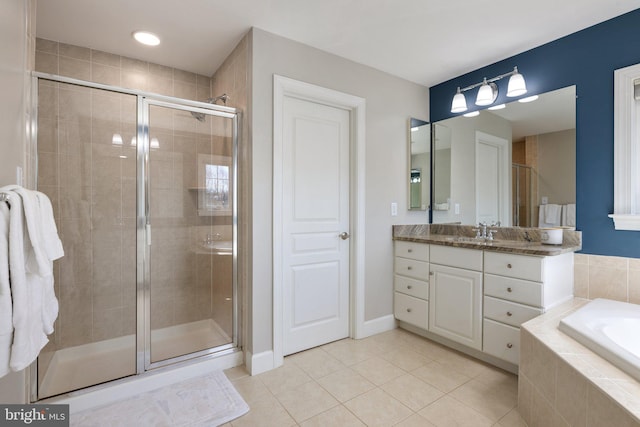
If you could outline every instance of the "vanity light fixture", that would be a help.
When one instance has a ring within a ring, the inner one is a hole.
[[[510,76],[506,96],[511,97],[521,96],[527,92],[526,86],[524,78],[518,71],[517,67],[514,67],[513,71],[499,75],[490,79],[484,78],[483,81],[463,88],[458,87],[452,101],[451,113],[459,113],[467,110],[466,99],[463,92],[479,87],[476,99],[475,104],[479,106],[485,106],[490,105],[497,99],[498,93],[498,88],[495,82],[505,77]]]
[[[142,44],[149,46],[156,46],[160,44],[160,40],[158,36],[150,32],[146,31],[136,31],[131,34],[135,40]]]
[[[464,94],[462,94],[460,87],[457,87],[457,92],[453,99],[452,103],[451,112],[453,113],[457,113],[466,111],[467,109],[466,98],[465,100]]]

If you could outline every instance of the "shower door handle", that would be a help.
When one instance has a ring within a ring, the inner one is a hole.
[[[147,222],[145,229],[146,227],[146,242],[147,246],[151,246],[151,225],[148,223]]]
[[[349,233],[345,232],[343,232],[339,234],[339,236],[342,240],[346,240],[350,237]]]

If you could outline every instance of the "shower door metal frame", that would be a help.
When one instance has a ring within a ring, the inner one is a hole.
[[[138,183],[143,183],[137,186],[137,244],[138,260],[137,315],[138,323],[136,364],[138,373],[198,357],[226,351],[232,351],[240,345],[238,339],[238,306],[237,283],[237,203],[238,199],[237,182],[237,156],[239,121],[239,113],[234,110],[233,112],[189,107],[190,106],[154,96],[138,96],[138,119],[137,140],[143,142],[137,146],[138,164]],[[149,158],[150,147],[149,124],[149,111],[151,106],[156,106],[200,113],[230,119],[232,123],[232,181],[230,189],[232,196],[232,241],[233,265],[232,269],[233,285],[233,332],[232,343],[151,363],[151,281],[150,262],[151,240]],[[225,110],[231,109],[225,106]]]
[[[241,349],[238,277],[238,149],[241,113],[235,108],[161,95],[143,91],[98,83],[53,74],[38,72],[31,72],[31,97],[32,113],[28,127],[29,132],[28,140],[31,156],[30,171],[30,182],[37,188],[38,87],[39,79],[136,96],[137,100],[137,141],[142,142],[137,144],[136,237],[136,376],[150,370],[196,358],[213,357],[234,352]],[[148,189],[149,153],[150,152],[148,105],[157,105],[231,119],[232,126],[232,188],[232,261],[233,335],[231,344],[215,347],[150,364],[150,343],[151,329],[149,313],[150,268],[149,253],[150,234]],[[27,377],[28,391],[31,402],[38,402],[38,364],[36,359],[30,366]],[[83,390],[106,387],[107,383],[90,386]],[[111,381],[123,380],[119,378]]]

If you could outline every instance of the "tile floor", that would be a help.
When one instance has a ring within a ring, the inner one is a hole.
[[[240,367],[224,371],[251,408],[249,413],[225,425],[225,427],[256,426],[404,426],[470,426],[474,427],[489,426],[512,427],[527,426],[517,412],[517,376],[494,367],[403,330],[398,329],[361,340],[346,339],[286,357],[283,367],[251,377]]]

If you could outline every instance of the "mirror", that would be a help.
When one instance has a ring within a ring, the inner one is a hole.
[[[428,122],[419,119],[411,118],[409,121],[409,172],[409,210],[427,210],[430,200],[430,182],[431,178],[430,165],[431,160],[430,156],[431,146],[431,130]]]
[[[475,117],[459,116],[433,123],[434,135],[433,166],[434,170],[432,223],[476,224],[480,222],[499,223],[503,226],[544,227],[559,225],[575,226],[575,85],[543,94],[531,102],[514,101],[499,109],[484,109]]]

